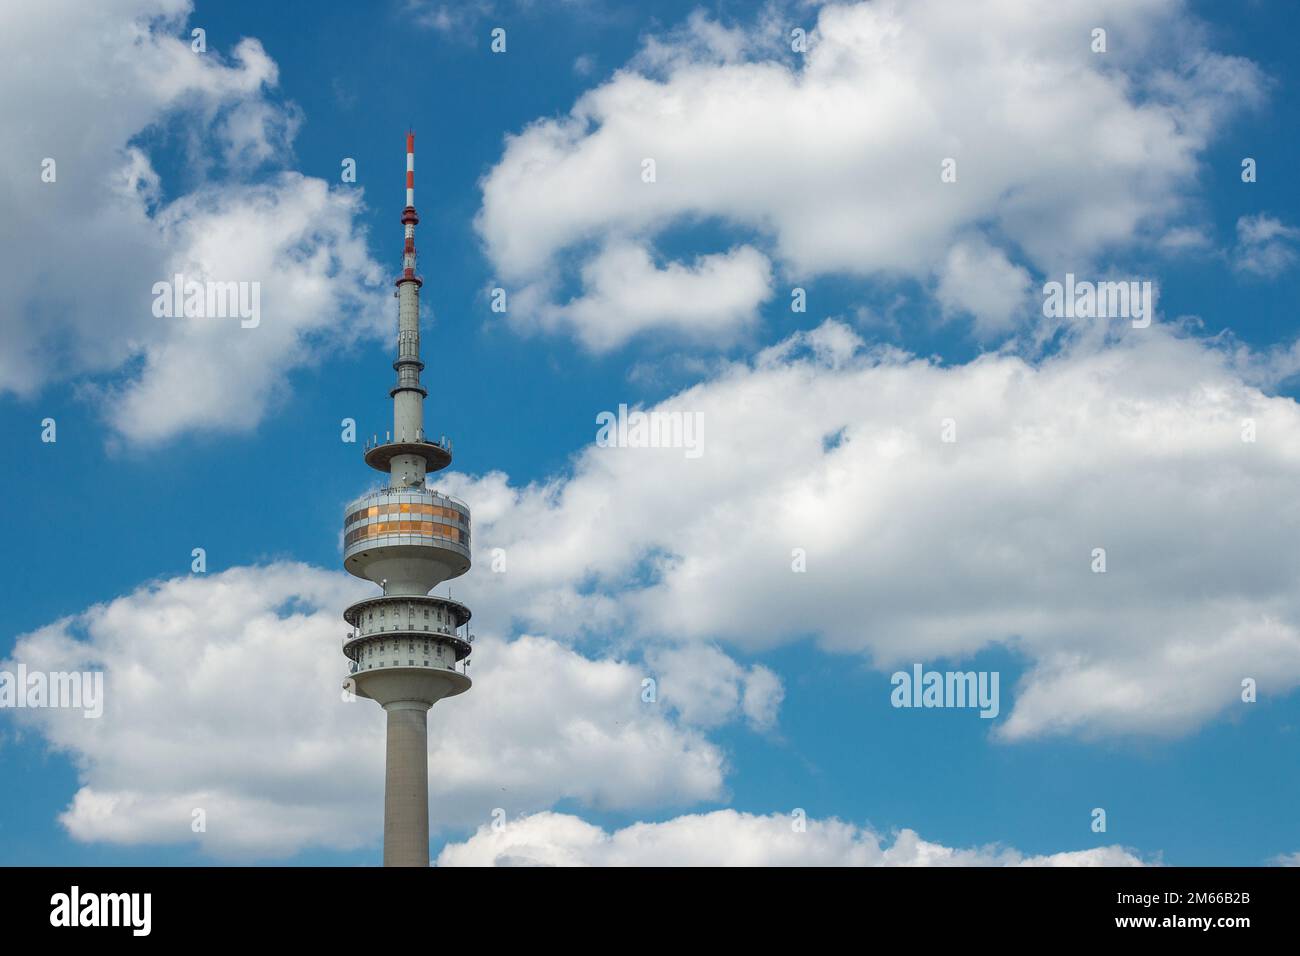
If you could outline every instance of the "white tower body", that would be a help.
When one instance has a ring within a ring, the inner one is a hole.
[[[387,440],[366,445],[365,462],[389,476],[387,485],[350,503],[345,510],[345,570],[381,585],[384,594],[351,605],[343,615],[352,628],[342,644],[352,672],[347,684],[357,696],[376,700],[387,712],[384,848],[384,866],[427,866],[429,862],[427,711],[440,699],[466,692],[472,684],[465,672],[473,640],[467,629],[471,611],[461,603],[428,595],[437,584],[466,573],[470,566],[470,511],[463,501],[427,489],[426,475],[446,467],[451,461],[450,443],[427,441],[424,434],[423,403],[427,393],[420,382],[419,292],[423,281],[416,275],[413,134],[407,134],[407,203],[402,215],[405,234],[402,275],[397,279],[398,333],[392,433]]]

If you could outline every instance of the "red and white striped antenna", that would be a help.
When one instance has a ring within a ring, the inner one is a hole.
[[[415,278],[416,255],[414,241],[414,228],[419,221],[414,205],[414,132],[408,130],[406,146],[407,146],[406,158],[407,162],[406,177],[406,203],[401,220],[404,225],[405,238],[403,256],[403,279]]]
[[[406,182],[406,207],[414,208],[414,133],[408,130],[406,157],[407,161]]]

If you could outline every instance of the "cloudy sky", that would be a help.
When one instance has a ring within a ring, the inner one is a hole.
[[[375,590],[340,571],[342,506],[374,482],[340,423],[354,418],[362,437],[388,429],[405,130],[415,129],[428,428],[454,438],[457,463],[433,484],[472,506],[476,567],[450,590],[474,609],[473,690],[430,711],[432,854],[440,864],[813,863],[869,865],[1266,864],[1299,854],[1300,410],[1298,406],[1300,243],[1293,10],[1281,0],[1223,8],[1175,0],[657,4],[653,13],[599,0],[318,4],[308,20],[264,4],[174,0],[0,8],[0,420],[8,443],[0,671],[102,671],[105,712],[0,709],[0,862],[373,864],[382,839],[383,711],[341,696],[343,607]],[[1000,712],[893,707],[891,674],[917,666],[999,675]],[[157,316],[154,285],[177,275],[260,284],[260,321]],[[699,451],[602,446],[596,418],[623,405],[702,420]],[[1155,317],[1047,315],[1044,285],[1075,280],[1149,282]]]

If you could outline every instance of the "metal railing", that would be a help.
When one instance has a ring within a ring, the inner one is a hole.
[[[451,671],[468,677],[468,658],[448,664],[428,664],[429,669],[438,669]],[[349,661],[349,674],[356,674],[367,670],[382,670],[391,667],[410,667],[396,662],[391,665],[382,664],[378,667],[363,667],[356,661]]]
[[[422,431],[418,432],[415,438],[408,440],[404,436],[394,439],[390,430],[383,441],[379,440],[377,434],[373,435],[363,443],[363,451],[367,452],[372,449],[392,444],[408,444],[412,443],[433,445],[451,453],[453,449],[453,442],[444,435],[435,440],[427,438]]]
[[[361,502],[378,497],[400,494],[419,494],[426,493],[437,499],[442,499],[461,506],[468,512],[471,510],[469,504],[457,496],[426,487],[413,489],[408,486],[393,486],[389,485],[377,488],[349,501],[345,508],[345,512]]]
[[[343,636],[340,646],[344,651],[349,643],[363,637],[389,640],[396,640],[405,636],[415,641],[426,640],[432,637],[450,637],[472,645],[475,641],[475,635],[471,633],[461,633],[460,628],[453,627],[449,629],[446,625],[438,624],[438,630],[424,631],[398,625],[388,632],[381,630],[363,633],[359,632]]]

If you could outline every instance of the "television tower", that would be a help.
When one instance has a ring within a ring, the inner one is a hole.
[[[389,391],[393,402],[393,430],[381,442],[377,435],[364,446],[365,463],[389,476],[386,485],[349,503],[345,510],[344,565],[348,572],[378,584],[384,593],[349,606],[343,616],[352,629],[342,642],[351,674],[345,685],[358,696],[377,701],[387,713],[387,733],[384,817],[384,866],[429,866],[427,712],[437,700],[465,692],[472,685],[466,671],[473,638],[467,629],[471,611],[462,603],[428,594],[437,584],[464,574],[470,567],[470,511],[464,501],[427,489],[425,476],[450,465],[452,444],[444,438],[429,441],[424,429],[423,404],[428,392],[420,383],[419,292],[423,282],[416,274],[414,186],[414,135],[407,133],[406,204],[401,217],[405,234],[402,275],[397,279],[398,327],[395,386]]]

